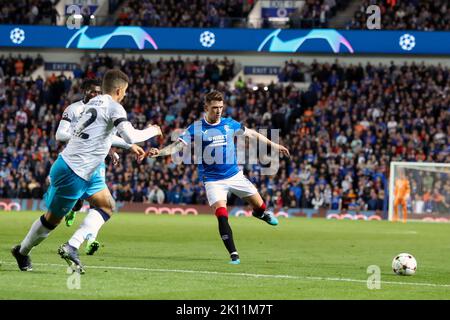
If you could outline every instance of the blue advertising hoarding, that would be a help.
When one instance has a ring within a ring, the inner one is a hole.
[[[46,26],[30,26],[0,25],[0,48],[51,48],[106,49],[152,50],[203,51],[224,51],[310,53],[358,54],[393,54],[450,55],[450,32],[390,31],[356,31],[325,29],[299,30],[289,29],[232,29],[170,28],[148,28],[132,26],[128,27],[89,27],[85,26],[78,29],[70,29],[66,27]]]

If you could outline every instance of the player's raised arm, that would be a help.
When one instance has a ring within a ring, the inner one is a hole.
[[[182,150],[186,146],[185,143],[180,140],[177,141],[164,148],[160,150],[156,148],[154,148],[150,149],[147,155],[151,157],[159,157],[168,156],[178,152]]]
[[[278,150],[283,154],[289,157],[290,157],[290,154],[288,149],[282,145],[276,143],[268,139],[268,138],[252,129],[246,128],[245,127],[244,135],[248,136],[248,137],[257,139]]]
[[[194,125],[192,124],[180,135],[176,141],[171,144],[160,150],[156,148],[153,148],[148,151],[147,156],[152,157],[159,157],[168,156],[176,153],[183,150],[187,146],[194,142]]]
[[[116,135],[115,134],[112,138],[112,147],[117,147],[123,149],[127,149],[127,150],[131,148],[132,144],[131,143],[127,143],[125,140],[120,137]]]
[[[162,135],[160,127],[156,125],[152,125],[143,130],[139,130],[134,128],[129,121],[126,120],[126,118],[122,118],[115,121],[119,122],[116,126],[119,133],[123,138],[124,141],[129,144],[134,144],[138,143],[143,142],[153,137],[158,135]]]
[[[115,134],[112,138],[112,146],[121,148],[129,150],[136,154],[136,158],[139,163],[146,157],[146,152],[139,146],[135,143],[145,141],[156,135],[154,132],[161,134],[159,126],[151,126],[146,129],[142,130],[135,130],[129,122],[128,123],[133,130],[124,129],[126,130],[118,130],[122,135],[126,135],[127,139],[123,139]],[[115,157],[117,159],[118,155],[113,153],[113,164]],[[135,140],[137,142],[131,142]]]

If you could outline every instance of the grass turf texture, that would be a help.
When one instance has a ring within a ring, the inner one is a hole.
[[[7,299],[296,299],[450,299],[450,224],[409,223],[405,224],[382,221],[344,221],[298,218],[288,219],[280,218],[280,226],[272,227],[254,218],[229,218],[241,259],[241,265],[228,265],[229,257],[218,234],[216,218],[211,215],[189,216],[162,216],[135,214],[117,214],[102,228],[98,239],[103,245],[94,256],[85,256],[83,244],[80,256],[86,267],[86,274],[81,276],[81,290],[68,290],[67,285],[66,263],[56,254],[58,246],[69,238],[86,215],[79,213],[73,226],[68,228],[62,224],[38,247],[32,251],[33,272],[20,272],[10,252],[11,247],[21,241],[40,212],[0,212],[0,299]],[[418,261],[418,273],[410,277],[396,276],[391,269],[391,262],[394,256],[402,252],[412,253]],[[378,265],[381,269],[381,290],[367,289],[368,265]]]

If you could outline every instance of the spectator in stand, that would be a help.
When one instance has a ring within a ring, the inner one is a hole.
[[[32,178],[30,183],[28,184],[28,188],[32,199],[42,199],[43,195],[44,195],[44,191],[41,186],[36,180],[37,179]]]
[[[415,196],[415,198],[413,202],[413,213],[417,214],[421,214],[424,213],[425,202],[424,202],[423,198],[420,194],[416,193]]]
[[[140,183],[139,185],[137,185],[133,193],[131,201],[136,202],[145,202],[146,200],[146,193],[144,189]]]
[[[286,206],[290,208],[298,208],[298,205],[296,197],[293,190],[289,190],[283,202],[285,205]]]
[[[181,187],[178,185],[176,185],[170,189],[168,199],[167,199],[169,203],[176,204],[180,204],[182,201],[182,196]]]
[[[339,190],[335,190],[334,189],[333,194],[331,201],[330,209],[333,210],[337,210],[341,211],[342,209],[342,196],[340,196]]]
[[[150,203],[155,203],[160,204],[164,203],[165,197],[164,193],[161,188],[157,185],[154,185],[150,190],[148,195],[148,199]]]
[[[322,194],[320,192],[318,188],[315,188],[314,195],[312,199],[312,204],[314,209],[317,210],[322,207],[323,207],[324,203],[324,199]]]
[[[302,194],[301,205],[300,207],[302,208],[311,209],[313,208],[313,202],[312,204],[313,196],[310,191],[309,188],[306,188],[304,193]]]

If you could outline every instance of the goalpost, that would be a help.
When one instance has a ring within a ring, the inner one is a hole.
[[[401,199],[407,192],[403,186],[409,185],[410,188],[409,197],[406,196],[408,219],[418,219],[450,221],[450,163],[414,162],[390,162],[389,189],[389,206],[388,208],[389,220],[393,221],[394,213],[394,208],[395,192],[396,186],[402,186],[403,190],[398,190]],[[398,217],[402,220],[402,209],[399,205],[398,212]],[[405,179],[409,183],[403,183],[399,179]]]

